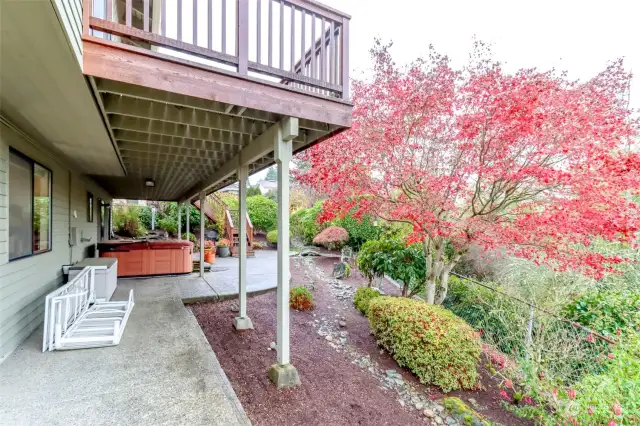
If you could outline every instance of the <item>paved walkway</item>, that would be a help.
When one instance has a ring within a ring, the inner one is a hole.
[[[193,314],[182,304],[180,290],[175,283],[164,279],[121,280],[113,300],[125,300],[130,289],[134,289],[136,304],[129,319],[120,345],[114,347],[41,353],[42,331],[33,333],[0,367],[0,425],[250,425],[249,421]],[[219,291],[225,290],[232,278],[220,280]],[[216,273],[212,271],[211,276],[213,282]]]
[[[237,257],[217,258],[212,266],[211,272],[206,272],[203,279],[196,273],[186,276],[171,277],[161,278],[168,283],[173,283],[179,287],[183,301],[187,303],[192,303],[197,301],[223,299],[238,296],[238,275],[239,261]],[[271,290],[277,288],[277,252],[273,250],[255,250],[255,257],[247,257],[247,292],[251,294]]]

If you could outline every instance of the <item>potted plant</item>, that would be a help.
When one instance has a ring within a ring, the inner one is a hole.
[[[228,257],[230,254],[230,250],[231,242],[227,239],[222,239],[220,240],[219,240],[217,245],[218,247],[218,255],[221,257]]]
[[[216,253],[214,241],[206,240],[204,246],[204,261],[210,264],[213,264],[215,260],[215,255]]]

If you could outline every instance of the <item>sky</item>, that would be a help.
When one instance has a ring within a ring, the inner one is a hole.
[[[571,0],[538,0],[534,1],[508,0],[321,0],[327,5],[351,15],[350,30],[350,63],[352,76],[359,76],[367,72],[371,65],[369,51],[376,36],[385,41],[393,41],[392,55],[398,64],[408,63],[420,56],[426,56],[431,43],[439,53],[449,56],[454,66],[461,66],[466,63],[474,38],[490,43],[496,59],[502,62],[507,71],[533,67],[543,70],[555,69],[568,71],[569,78],[588,79],[604,69],[608,62],[621,57],[625,58],[625,68],[637,74],[631,83],[630,104],[633,109],[640,109],[640,0],[577,1]],[[249,179],[253,184],[265,176],[264,170]]]

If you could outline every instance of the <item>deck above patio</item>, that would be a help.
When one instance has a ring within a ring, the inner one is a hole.
[[[349,100],[349,16],[312,0],[110,0],[98,1],[84,0],[82,30],[82,69],[88,78],[117,154],[126,173],[125,177],[94,177],[116,197],[167,200],[193,197],[200,189],[209,192],[231,183],[234,179],[206,179],[235,158],[246,147],[285,117],[298,118],[300,131],[293,143],[293,153],[301,151],[350,127],[352,105]],[[250,174],[274,164],[270,149],[257,154],[248,163]],[[156,180],[153,188],[144,187],[146,177]]]

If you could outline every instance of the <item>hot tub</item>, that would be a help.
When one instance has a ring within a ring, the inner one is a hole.
[[[98,247],[101,257],[118,258],[118,277],[137,276],[147,276],[190,273],[193,267],[192,259],[193,243],[189,241],[172,240],[168,241],[123,241],[115,240],[99,243]]]

